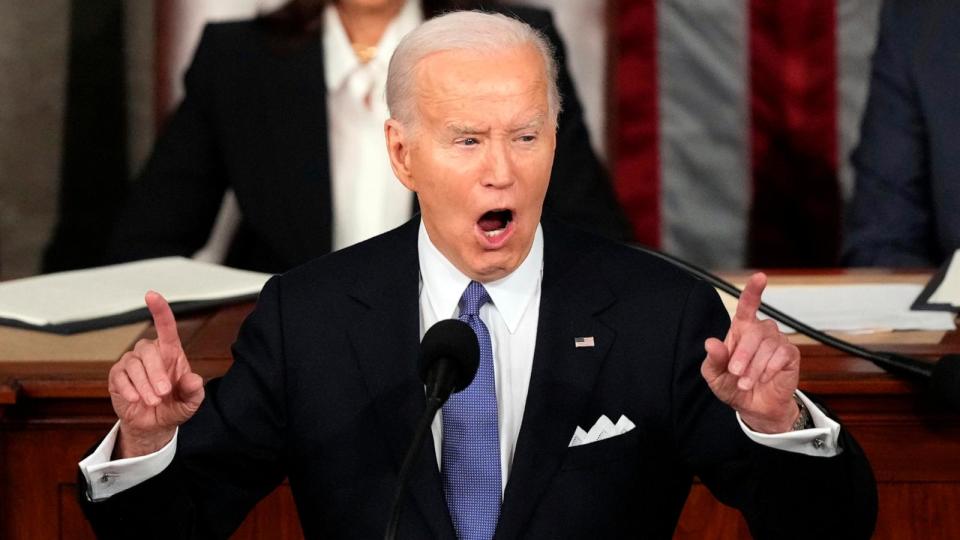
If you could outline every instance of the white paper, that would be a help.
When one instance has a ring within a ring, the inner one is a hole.
[[[763,302],[817,329],[827,331],[859,332],[863,333],[898,330],[955,330],[954,317],[952,313],[925,311],[911,311],[910,307],[922,289],[923,285],[911,284],[858,284],[854,285],[826,285],[768,286],[763,294]],[[790,333],[795,331],[781,324],[781,332]],[[767,318],[762,313],[759,318]]]
[[[933,304],[950,304],[956,307],[960,307],[960,250],[956,250],[952,257],[947,271],[941,283],[935,291],[928,298],[927,302]]]
[[[239,270],[179,257],[165,257],[95,268],[43,275],[0,283],[0,318],[12,319],[39,326],[86,320],[130,312],[145,307],[144,296],[149,289],[159,292],[170,302],[216,300],[257,294],[269,278],[269,274]]]

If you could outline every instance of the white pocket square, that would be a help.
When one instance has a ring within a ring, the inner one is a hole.
[[[635,424],[622,414],[615,425],[606,415],[602,415],[590,429],[589,431],[585,431],[578,425],[568,446],[573,447],[584,445],[625,434],[635,428]]]

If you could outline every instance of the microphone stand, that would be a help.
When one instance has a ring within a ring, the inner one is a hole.
[[[812,327],[762,302],[759,311],[809,337],[819,342],[851,355],[868,360],[883,369],[914,379],[929,379],[934,368],[934,364],[925,362],[893,353],[872,351],[827,334]],[[713,286],[737,298],[740,298],[741,291],[732,284],[713,274],[688,262],[662,252],[641,246],[633,245],[638,250],[656,257],[680,268],[709,283]]]
[[[454,390],[457,380],[458,366],[444,358],[440,358],[426,374],[426,407],[419,421],[412,440],[401,466],[397,487],[392,504],[391,517],[386,529],[385,540],[395,540],[402,506],[402,501],[408,476],[418,453],[423,444],[423,440],[430,427],[435,416]],[[476,363],[474,363],[473,370],[466,385],[471,381],[476,370]]]
[[[388,523],[385,540],[394,540],[396,537],[402,505],[402,501],[408,476],[417,455],[423,444],[424,436],[428,431],[434,417],[445,401],[438,396],[428,396],[425,410],[419,421],[411,444],[403,460],[399,475],[398,484],[392,503],[391,517]]]

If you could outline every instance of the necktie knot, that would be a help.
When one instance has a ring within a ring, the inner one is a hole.
[[[472,280],[465,290],[459,302],[460,312],[460,317],[474,316],[478,316],[480,308],[485,304],[492,301],[488,293],[481,283]]]

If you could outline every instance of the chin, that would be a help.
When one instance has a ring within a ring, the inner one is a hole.
[[[520,261],[511,253],[496,253],[486,252],[478,257],[475,264],[471,265],[475,280],[487,282],[498,280],[508,275],[519,266]]]

